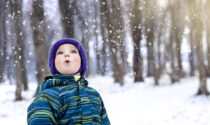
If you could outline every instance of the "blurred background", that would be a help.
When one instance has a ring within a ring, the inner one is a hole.
[[[13,101],[18,102],[24,101],[27,97],[27,92],[30,88],[30,84],[33,84],[33,91],[46,75],[50,75],[48,67],[48,53],[52,44],[58,40],[68,37],[74,38],[81,42],[87,54],[88,62],[88,69],[86,77],[91,78],[96,77],[100,79],[95,81],[103,81],[104,78],[109,77],[112,83],[118,86],[117,89],[122,89],[127,83],[126,78],[134,85],[144,83],[148,80],[151,85],[159,86],[163,83],[173,85],[181,82],[182,79],[191,78],[197,78],[189,82],[197,81],[193,93],[196,95],[209,95],[208,86],[208,79],[210,76],[210,25],[209,21],[210,17],[210,0],[0,0],[0,88],[11,88],[14,95]],[[0,96],[7,98],[6,91],[3,91]],[[7,116],[0,114],[0,119]]]

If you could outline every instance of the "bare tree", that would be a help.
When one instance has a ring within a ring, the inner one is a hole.
[[[107,52],[106,54],[107,43],[106,45],[107,42],[103,40],[102,47],[102,62],[101,60],[102,64],[101,75],[103,75],[103,77],[106,73],[107,69],[106,64],[107,66]]]
[[[33,37],[35,53],[36,63],[36,68],[37,72],[36,75],[38,83],[41,83],[43,79],[45,76],[51,74],[49,73],[48,64],[48,54],[49,46],[47,46],[45,39],[45,20],[44,15],[43,0],[33,0],[33,4],[32,9],[33,9],[31,17],[31,25],[33,32]]]
[[[154,42],[154,58],[155,56],[154,62],[155,60],[154,65],[154,77],[155,85],[159,85],[159,79],[162,73],[162,68],[165,67],[161,65],[163,65],[162,57],[161,46],[163,45],[164,41],[163,37],[165,32],[165,27],[166,27],[164,23],[165,19],[165,14],[161,9],[157,7],[157,10],[161,10],[156,13],[160,13],[157,15],[155,15],[155,21],[156,23],[154,24],[155,26],[154,30],[158,32],[156,32],[153,34],[157,37],[154,38],[156,38],[156,42]]]
[[[107,9],[109,8],[113,11],[105,10],[108,11],[108,16],[107,26],[109,43],[109,47],[111,58],[112,67],[113,75],[114,79],[116,83],[120,83],[120,85],[123,85],[124,83],[125,67],[125,63],[123,62],[123,58],[121,58],[125,55],[121,55],[125,52],[123,47],[124,45],[124,41],[123,37],[124,33],[123,28],[124,27],[123,23],[123,19],[121,13],[121,4],[120,0],[117,0],[113,1],[109,1]]]
[[[108,28],[107,30],[108,27],[107,24],[108,26],[107,22],[109,19],[108,11],[107,11],[108,9],[107,0],[100,0],[100,4],[99,2],[100,8],[100,26],[102,38],[103,43],[102,44],[102,75],[105,75],[106,71],[107,55],[106,51],[107,47],[107,44],[108,40],[106,39],[108,34],[107,32]]]
[[[76,0],[59,0],[59,5],[62,18],[62,22],[64,31],[64,35],[65,37],[69,37],[73,38],[75,37],[74,34],[74,16],[76,12],[77,8],[76,10]]]
[[[189,58],[190,66],[190,76],[194,76],[195,74],[195,66],[196,66],[194,61],[195,59],[195,52],[194,45],[195,47],[194,42],[195,41],[194,38],[195,40],[193,32],[191,31],[189,35],[190,51],[191,49]]]
[[[210,5],[210,0],[207,0],[205,4],[205,20],[207,27],[206,31],[207,29],[206,33],[207,31],[207,58],[208,62],[207,69],[207,76],[210,77],[210,25],[209,21],[210,15],[210,9],[208,5]]]
[[[91,12],[87,11],[88,6],[89,6],[88,2],[83,3],[85,4],[81,4],[80,5],[81,1],[76,1],[78,2],[77,5],[76,9],[77,9],[78,18],[78,22],[80,22],[80,26],[79,26],[81,31],[79,32],[83,33],[81,35],[81,42],[86,52],[87,56],[87,62],[88,60],[87,64],[89,68],[87,68],[86,78],[87,77],[90,75],[90,63],[89,44],[90,38],[91,36],[88,28],[89,28],[87,24],[88,17],[90,17],[90,13]],[[83,9],[84,7],[85,9],[85,10]]]
[[[169,7],[168,7],[170,11],[171,17],[171,29],[170,40],[171,58],[171,62],[172,72],[170,74],[171,79],[172,83],[176,82],[177,81],[181,78],[185,76],[184,75],[182,64],[181,48],[181,44],[184,28],[184,22],[183,17],[184,19],[185,15],[183,8],[180,8],[180,4],[181,5],[183,1],[176,1],[170,0]],[[179,13],[181,14],[177,14],[177,12]],[[173,63],[176,62],[178,63]]]
[[[1,0],[0,3],[0,26],[1,24],[0,33],[0,65],[1,63],[0,68],[0,82],[1,84],[4,80],[4,76],[3,78],[5,72],[6,56],[6,47],[7,45],[6,38],[7,40],[6,35],[6,20],[7,10],[6,5],[7,7],[7,1],[5,0]]]
[[[94,33],[96,44],[95,48],[96,56],[96,70],[98,74],[101,74],[101,52],[100,46],[99,35],[99,6],[97,1],[96,1],[92,4],[94,4],[94,10],[95,8],[94,13],[94,18],[95,18],[93,22],[94,22]]]
[[[202,41],[202,30],[201,13],[201,1],[191,1],[187,3],[190,5],[189,12],[190,10],[190,17],[192,22],[191,27],[192,32],[195,33],[195,41],[197,58],[197,62],[199,74],[199,78],[200,82],[199,87],[197,94],[199,95],[202,94],[209,95],[209,93],[207,89],[206,76],[205,68],[204,63],[203,46],[201,39]]]
[[[135,83],[136,82],[144,81],[143,76],[143,69],[141,68],[143,68],[142,64],[143,66],[143,60],[140,49],[141,49],[142,32],[142,26],[141,21],[142,23],[142,19],[141,15],[142,16],[140,8],[141,4],[139,0],[135,0],[133,4],[132,11],[131,9],[132,14],[131,19],[131,33],[133,41],[134,48],[133,63],[134,79]]]
[[[155,21],[154,23],[155,16],[156,4],[154,0],[147,0],[146,2],[145,0],[145,5],[143,13],[145,18],[145,32],[146,38],[147,54],[147,76],[154,76],[155,67],[154,52],[154,33],[155,33],[154,29],[154,25]]]
[[[14,38],[13,40],[15,48],[13,49],[14,55],[15,66],[16,82],[17,85],[15,95],[15,100],[17,101],[22,100],[21,92],[22,90],[22,85],[24,85],[24,89],[27,90],[28,88],[27,83],[26,68],[25,68],[24,43],[23,33],[22,26],[23,28],[22,21],[23,21],[22,16],[23,18],[22,11],[22,0],[16,0],[14,1],[9,1],[10,7],[10,13],[15,16],[13,16],[12,26],[14,26]]]

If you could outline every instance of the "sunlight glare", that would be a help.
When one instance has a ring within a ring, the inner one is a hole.
[[[158,0],[158,5],[161,7],[165,8],[167,5],[167,1],[165,0]]]

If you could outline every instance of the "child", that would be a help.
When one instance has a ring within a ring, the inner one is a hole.
[[[28,125],[55,125],[62,125],[66,124],[71,125],[111,125],[107,115],[102,99],[97,91],[89,87],[88,86],[88,82],[85,78],[86,68],[87,68],[86,61],[86,55],[84,50],[82,46],[74,39],[67,38],[56,42],[52,47],[50,51],[49,58],[49,66],[52,76],[46,77],[44,81],[38,86],[35,99],[30,105],[27,112],[28,114],[27,119]]]

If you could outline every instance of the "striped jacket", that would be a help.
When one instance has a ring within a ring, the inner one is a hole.
[[[102,99],[97,91],[87,86],[89,82],[82,77],[77,81],[74,76],[68,76],[60,75],[56,74],[56,75],[46,77],[44,81],[38,86],[35,99],[28,108],[27,115],[27,121],[29,125],[111,125],[107,115]]]

